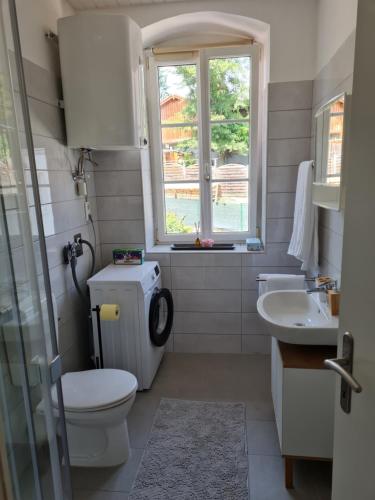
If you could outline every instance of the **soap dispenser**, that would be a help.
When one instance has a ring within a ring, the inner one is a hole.
[[[337,286],[337,282],[335,282],[332,288],[327,290],[328,296],[328,301],[330,312],[332,316],[337,316],[339,315],[340,303],[340,291],[338,291]]]

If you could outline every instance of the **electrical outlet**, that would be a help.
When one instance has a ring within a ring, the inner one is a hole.
[[[90,203],[89,201],[85,201],[84,205],[85,213],[86,222],[88,222],[90,220],[91,212],[91,208]]]

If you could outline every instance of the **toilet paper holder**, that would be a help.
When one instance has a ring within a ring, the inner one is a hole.
[[[97,355],[95,359],[96,369],[100,369],[104,368],[103,354],[102,341],[101,318],[101,307],[109,304],[101,304],[103,306],[96,305],[93,309],[92,307],[92,312],[96,312],[97,328],[98,343],[99,351],[99,358]],[[115,317],[111,319],[107,318],[105,320],[112,321],[117,321],[119,318],[119,306],[117,306],[117,310],[115,312]]]

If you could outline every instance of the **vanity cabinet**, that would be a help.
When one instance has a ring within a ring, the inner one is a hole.
[[[331,460],[333,455],[334,394],[335,390],[335,374],[324,367],[324,359],[336,357],[337,348],[332,346],[314,346],[287,344],[279,341],[273,337],[272,342],[271,384],[276,423],[281,452],[285,460],[286,487],[293,487],[292,467],[294,459],[298,458]]]

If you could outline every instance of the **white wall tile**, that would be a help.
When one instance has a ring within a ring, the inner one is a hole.
[[[319,211],[319,225],[336,233],[343,235],[344,221],[344,212],[339,210],[339,212],[332,210],[328,210],[321,208]]]
[[[132,244],[135,243],[144,242],[144,226],[143,221],[99,221],[100,238],[102,243],[115,243],[119,241],[124,241]]]
[[[263,335],[242,335],[242,353],[253,354],[257,353],[264,354],[270,354],[271,346],[270,337]]]
[[[223,291],[213,290],[209,291],[193,290],[174,290],[173,294],[176,311],[209,312],[241,312],[241,291]]]
[[[104,197],[97,197],[97,204],[98,220],[143,220],[143,205],[142,196],[106,196]]]
[[[95,178],[96,192],[97,196],[142,196],[142,188],[141,175],[140,171],[95,171]]]
[[[278,243],[289,242],[292,235],[294,219],[292,218],[281,218],[279,219],[267,219],[266,241],[269,243]]]
[[[242,256],[242,265],[246,267],[250,267],[254,266],[259,267],[267,266],[268,267],[301,267],[301,263],[293,257],[288,255],[287,252],[289,245],[288,243],[270,243],[266,245],[265,252],[244,254]],[[273,270],[269,271],[273,273]]]
[[[242,313],[242,335],[268,335],[267,329],[263,321],[259,316],[260,315],[256,312],[252,313]]]
[[[297,139],[276,139],[268,141],[268,157],[267,162],[268,166],[282,166],[299,165],[301,161],[310,160],[310,138],[299,138]]]
[[[130,150],[126,151],[93,151],[93,158],[97,164],[95,167],[95,171],[107,170],[111,171],[116,170],[141,170],[140,152],[137,150]]]
[[[296,189],[297,178],[298,170],[298,166],[286,166],[284,167],[281,166],[277,167],[267,167],[267,188],[269,193],[274,192],[290,192],[294,193]]]
[[[170,258],[170,253],[150,253],[146,252],[145,255],[145,260],[150,261],[155,261],[159,262],[160,266],[161,266],[165,267],[170,266],[171,259]]]
[[[241,353],[241,335],[212,335],[192,334],[188,335],[178,334],[174,334],[174,352],[197,353]]]
[[[177,334],[218,334],[241,334],[241,313],[223,313],[217,312],[213,313],[191,312],[175,312],[173,331]]]
[[[38,170],[58,171],[64,170],[68,172],[72,171],[76,162],[75,156],[75,152],[66,148],[61,139],[57,139],[49,137],[45,137],[38,135],[33,135],[34,149],[36,164]],[[19,135],[22,157],[24,169],[30,169],[26,143],[25,135],[22,131]]]
[[[311,109],[307,109],[305,110],[270,111],[268,115],[268,139],[278,139],[301,138],[311,137]]]
[[[176,252],[171,254],[171,265],[177,267],[181,267],[185,266],[190,267],[235,267],[241,265],[241,255],[233,252],[223,253],[217,253],[214,250],[210,253],[190,252],[191,253]]]
[[[291,218],[294,216],[295,194],[293,193],[268,193],[267,198],[267,218],[270,219]]]
[[[33,98],[29,97],[28,101],[32,130],[33,134],[41,135],[47,137],[58,138],[63,140],[65,136],[65,129],[62,110],[57,107]],[[19,130],[23,131],[25,130],[21,108],[20,98],[18,92],[14,93],[15,99],[15,108],[17,117],[17,121],[19,126]]]
[[[242,312],[247,313],[253,313],[257,312],[257,308],[256,305],[258,298],[258,293],[257,291],[249,290],[243,290],[242,293]]]
[[[343,236],[339,234],[322,227],[321,226],[319,231],[320,241],[321,257],[325,259],[334,266],[338,269],[341,269],[342,257],[343,240]]]
[[[67,231],[70,229],[78,228],[86,224],[83,199],[78,199],[76,200],[42,205],[43,220],[45,235],[46,237]],[[35,235],[37,231],[33,231]]]
[[[195,289],[208,290],[217,290],[221,289],[226,290],[241,290],[241,267],[188,267],[172,267],[172,285],[173,289],[186,289],[191,290]]]
[[[291,82],[277,82],[269,84],[269,90],[268,107],[269,111],[307,109],[311,109],[312,105],[313,82],[310,79],[305,81]]]
[[[171,273],[171,269],[169,266],[165,267],[160,266],[162,283],[163,288],[166,288],[171,289],[172,287]]]

